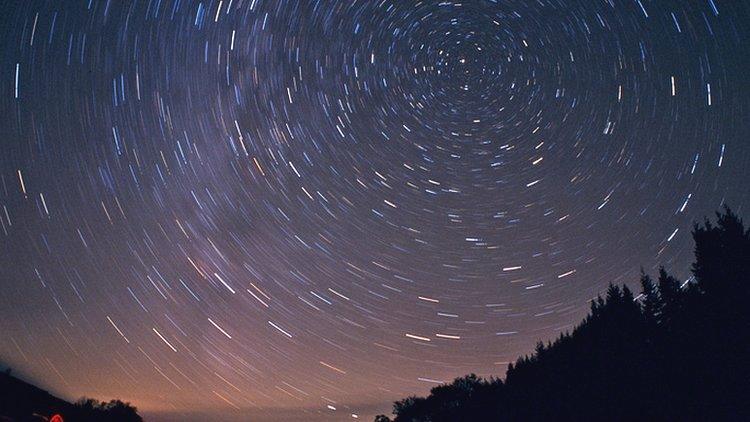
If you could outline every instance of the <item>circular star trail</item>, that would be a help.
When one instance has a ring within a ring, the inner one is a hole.
[[[576,323],[608,282],[634,282],[641,267],[651,271],[660,264],[688,279],[692,223],[726,203],[742,213],[748,203],[750,99],[745,74],[749,66],[750,5],[744,0],[651,1],[647,0],[431,1],[73,0],[9,2],[3,6],[0,66],[0,265],[2,269],[0,303],[0,360],[69,399],[84,395],[129,399],[150,417],[186,414],[241,420],[350,420],[389,411],[389,402],[464,374],[503,375],[506,363]]]

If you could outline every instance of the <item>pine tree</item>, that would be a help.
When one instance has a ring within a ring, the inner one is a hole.
[[[622,298],[622,293],[620,287],[614,284],[610,283],[607,292],[606,299],[608,303],[613,303],[620,302]]]
[[[701,290],[709,294],[708,300],[712,301],[721,297],[731,300],[735,299],[739,302],[750,299],[750,291],[749,284],[745,282],[747,275],[750,271],[750,229],[745,229],[742,220],[726,206],[722,213],[717,213],[717,224],[713,225],[710,221],[706,220],[703,225],[695,225],[693,232],[693,237],[695,241],[695,255],[696,259],[692,269]],[[725,306],[729,304],[714,303],[713,306]]]
[[[660,299],[656,288],[650,276],[641,269],[641,275],[640,280],[642,297],[641,302],[644,315],[648,324],[654,324],[658,321]]]
[[[667,273],[664,267],[660,267],[659,272],[658,284],[659,296],[659,322],[663,324],[670,324],[679,312],[681,296],[679,281],[675,278]]]

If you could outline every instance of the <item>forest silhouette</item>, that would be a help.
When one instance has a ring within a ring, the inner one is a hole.
[[[695,261],[691,268],[693,276],[684,284],[661,268],[656,279],[641,271],[640,292],[636,297],[627,286],[610,285],[605,296],[592,301],[590,312],[572,332],[562,334],[553,342],[539,343],[533,353],[508,366],[505,378],[483,379],[472,374],[434,388],[427,397],[408,397],[393,404],[394,419],[380,414],[375,422],[507,421],[636,420],[685,421],[750,420],[750,284],[747,279],[750,269],[750,233],[737,215],[726,207],[717,216],[716,224],[707,219],[693,227]]]
[[[119,400],[112,400],[104,402],[84,397],[73,404],[52,395],[46,391],[19,379],[11,375],[11,371],[8,369],[0,374],[0,422],[39,422],[43,421],[56,422],[95,422],[100,421],[123,422],[142,422],[142,418],[137,414],[137,408],[126,402]]]
[[[693,277],[683,283],[662,268],[655,279],[642,271],[639,294],[635,295],[627,286],[610,285],[604,296],[592,301],[589,314],[571,332],[560,335],[554,342],[538,343],[534,352],[509,365],[505,378],[484,379],[471,374],[432,389],[427,397],[408,397],[393,404],[393,418],[378,414],[375,422],[520,421],[568,421],[572,420],[619,421],[649,420],[670,421],[748,421],[750,417],[750,286],[746,279],[750,271],[750,232],[737,215],[725,207],[714,224],[707,219],[693,227],[695,261],[691,268]],[[106,402],[83,398],[73,405],[14,377],[8,372],[0,374],[0,421],[48,420],[55,412],[64,415],[64,421],[104,421],[141,422],[135,407],[117,400]]]

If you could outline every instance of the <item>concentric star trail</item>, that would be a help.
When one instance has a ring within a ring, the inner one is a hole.
[[[502,376],[507,363],[580,320],[590,301],[610,283],[637,283],[639,270],[663,264],[682,277],[692,254],[691,225],[726,202],[742,214],[750,199],[750,99],[750,4],[745,0],[473,0],[469,1],[313,0],[31,0],[3,2],[0,20],[0,288],[0,360],[64,397],[116,397],[133,402],[148,417],[185,414],[217,420],[352,420],[389,412],[390,402],[467,373]]]

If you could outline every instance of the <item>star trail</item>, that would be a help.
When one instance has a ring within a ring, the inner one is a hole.
[[[7,0],[0,15],[0,361],[68,399],[87,396],[128,399],[150,419],[190,416],[205,420],[364,420],[390,411],[390,402],[468,373],[502,376],[508,363],[581,320],[593,298],[611,283],[637,283],[640,267],[652,271],[660,263],[685,279],[692,254],[691,225],[726,203],[742,214],[750,203],[750,83],[750,4],[745,0],[473,0],[467,1],[315,0]]]

